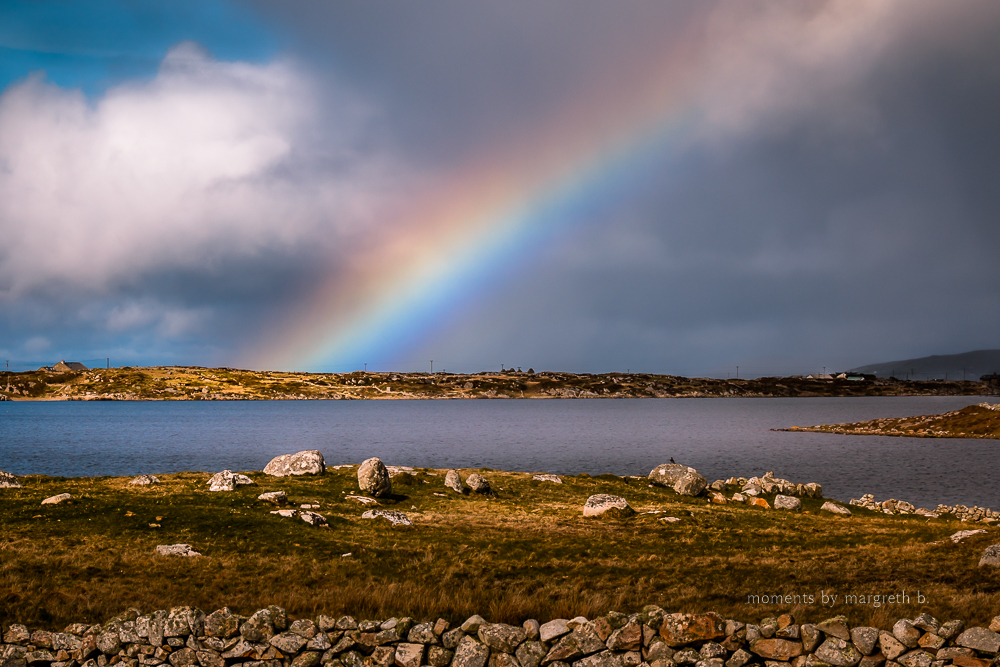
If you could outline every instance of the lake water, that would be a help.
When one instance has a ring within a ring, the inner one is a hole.
[[[63,476],[114,476],[183,471],[259,470],[275,455],[306,449],[320,449],[328,464],[355,463],[374,455],[390,465],[442,468],[482,467],[532,472],[642,475],[671,458],[696,468],[710,479],[759,475],[769,470],[795,482],[821,482],[825,495],[845,501],[871,491],[880,500],[891,497],[933,508],[938,503],[988,506],[1000,510],[1000,486],[996,482],[999,440],[901,438],[804,433],[772,432],[771,428],[937,413],[992,399],[966,397],[939,397],[561,400],[168,402],[0,402],[0,471]]]

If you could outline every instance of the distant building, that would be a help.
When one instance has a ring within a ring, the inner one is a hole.
[[[988,384],[994,386],[1000,386],[1000,374],[995,372],[991,374],[984,375],[980,377],[980,381]]]
[[[79,362],[67,362],[62,359],[59,363],[55,364],[52,368],[54,372],[60,372],[81,371],[88,370],[86,366]]]

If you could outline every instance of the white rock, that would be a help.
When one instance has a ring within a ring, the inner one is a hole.
[[[45,499],[41,501],[41,505],[58,504],[72,500],[73,496],[68,493],[63,493]]]
[[[827,512],[842,516],[853,516],[849,509],[841,505],[828,501],[823,504],[820,509]]]
[[[636,513],[624,498],[617,496],[606,494],[596,494],[589,497],[586,502],[583,509],[583,516],[587,517],[600,516],[611,510],[616,510],[626,516]]]
[[[233,472],[229,470],[224,470],[212,476],[207,483],[211,492],[234,491],[237,485],[255,485],[255,482],[247,476]]]
[[[159,555],[168,556],[179,556],[192,557],[201,556],[202,554],[196,551],[188,544],[176,544],[172,545],[159,545],[156,547],[156,551]]]
[[[256,499],[280,505],[285,505],[287,502],[287,495],[285,491],[275,491],[271,492],[266,492],[259,495]]]
[[[798,498],[779,494],[775,497],[773,505],[775,509],[780,509],[784,510],[797,511],[801,510],[802,504]]]
[[[317,450],[306,450],[291,454],[278,455],[268,463],[263,470],[264,473],[273,476],[281,477],[297,475],[322,475],[325,471],[325,463],[323,455]]]
[[[362,519],[383,519],[387,520],[394,526],[412,526],[413,524],[407,516],[401,512],[389,510],[367,510],[362,515]]]
[[[0,471],[0,488],[23,488],[17,477],[10,473],[2,471]]]
[[[561,478],[556,475],[548,474],[538,474],[533,476],[533,481],[548,482],[562,484]]]
[[[953,543],[958,543],[963,540],[969,537],[973,536],[977,534],[986,533],[987,531],[983,529],[979,529],[975,530],[965,530],[959,531],[949,537]]]
[[[129,482],[129,485],[145,486],[159,484],[160,482],[159,478],[154,475],[141,475],[136,477]]]
[[[987,566],[996,567],[1000,567],[1000,544],[995,544],[986,548],[979,563],[979,567]]]
[[[377,506],[380,504],[377,500],[363,496],[351,495],[347,495],[345,498],[364,505],[373,505]]]

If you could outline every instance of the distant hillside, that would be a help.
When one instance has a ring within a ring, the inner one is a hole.
[[[963,379],[963,370],[967,380],[978,380],[982,375],[1000,372],[1000,350],[981,350],[951,355],[934,355],[920,358],[901,360],[855,367],[852,371],[874,374],[879,377],[891,377],[894,373],[897,378],[904,378],[909,374],[911,380],[940,379],[959,380]]]

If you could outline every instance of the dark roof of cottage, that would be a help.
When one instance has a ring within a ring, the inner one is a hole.
[[[54,368],[62,369],[64,368],[68,370],[78,371],[79,370],[88,370],[86,366],[79,362],[67,362],[63,360],[56,364]]]

